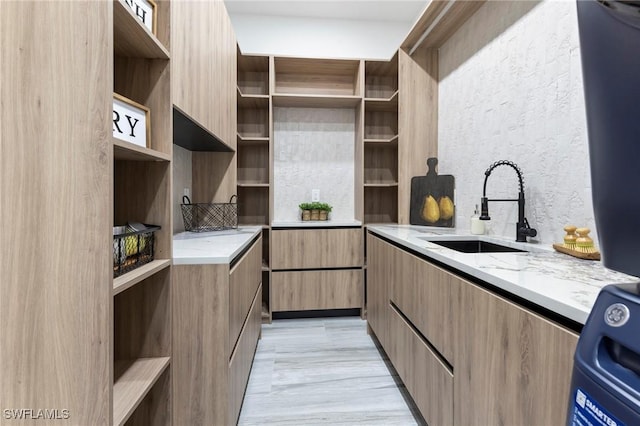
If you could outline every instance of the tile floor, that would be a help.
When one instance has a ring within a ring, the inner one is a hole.
[[[263,325],[262,338],[259,342],[238,424],[243,425],[421,425],[423,421],[407,398],[405,389],[376,347],[366,330],[366,322],[357,317],[333,318],[275,320],[269,325]]]

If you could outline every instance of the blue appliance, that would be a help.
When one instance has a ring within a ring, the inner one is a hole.
[[[577,4],[589,141],[593,206],[604,266],[640,277],[638,217],[640,217],[640,85],[640,1],[578,0]],[[640,425],[640,283],[606,286],[599,295],[580,336],[575,354],[567,421],[567,425],[632,426]]]
[[[602,289],[590,314],[579,340],[575,354],[571,388],[571,396],[567,421],[567,425],[640,426],[640,282],[632,284],[610,285]]]

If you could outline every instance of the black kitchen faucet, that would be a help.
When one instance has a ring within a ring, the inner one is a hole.
[[[485,172],[485,177],[483,189],[483,195],[481,199],[481,213],[480,220],[489,220],[491,219],[488,212],[488,201],[513,201],[518,203],[518,221],[516,225],[516,242],[527,242],[527,237],[535,237],[537,234],[537,229],[531,228],[524,214],[525,204],[524,187],[522,173],[518,166],[513,162],[506,160],[501,160],[492,164]],[[518,199],[488,199],[486,196],[486,189],[488,177],[495,168],[503,165],[510,166],[516,171],[519,182],[519,190]]]

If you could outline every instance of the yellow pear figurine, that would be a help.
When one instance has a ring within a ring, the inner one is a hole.
[[[422,216],[424,220],[430,223],[436,223],[440,218],[440,210],[437,201],[430,195],[425,199],[422,210]]]
[[[440,197],[439,203],[440,219],[447,220],[452,219],[454,212],[454,205],[451,199],[447,196]]]

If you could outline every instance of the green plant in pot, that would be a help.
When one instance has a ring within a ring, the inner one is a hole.
[[[328,220],[328,216],[329,214],[332,210],[332,206],[331,206],[327,203],[320,203],[317,207],[319,211],[319,220]]]
[[[327,203],[315,202],[306,203],[302,203],[298,206],[302,212],[302,220],[307,221],[311,220],[313,221],[324,220],[328,220],[328,213],[332,210],[332,206]]]

